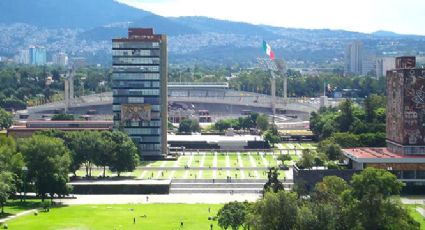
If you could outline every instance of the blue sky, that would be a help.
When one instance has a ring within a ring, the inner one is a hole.
[[[418,34],[425,35],[425,0],[174,0],[173,0],[116,0],[124,3],[150,11],[163,16],[206,16],[214,18],[277,26],[299,28],[318,28],[341,29],[363,32],[372,32],[378,30],[386,30],[404,34]]]

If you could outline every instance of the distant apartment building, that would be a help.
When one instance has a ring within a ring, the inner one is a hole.
[[[362,62],[362,68],[361,75],[366,76],[376,76],[376,56],[372,55],[373,54],[368,54],[365,52],[363,52],[363,56],[361,60]]]
[[[15,56],[15,62],[21,64],[30,64],[30,58],[29,49],[23,49],[19,51],[18,55]]]
[[[114,127],[128,133],[138,147],[142,158],[157,158],[161,157],[167,153],[167,85],[168,69],[167,46],[167,39],[166,35],[154,34],[153,29],[131,28],[128,31],[128,38],[112,39],[113,71],[112,79],[113,101]]]
[[[35,65],[45,65],[47,62],[47,51],[45,47],[41,46],[32,46],[29,48],[30,64]]]
[[[69,60],[69,65],[73,66],[73,67],[78,69],[79,68],[84,68],[87,64],[87,62],[86,58],[82,57],[74,57]]]
[[[54,65],[61,66],[67,66],[68,64],[68,56],[67,54],[63,52],[61,52],[54,54],[52,57],[52,61]]]
[[[395,58],[393,57],[386,57],[382,58],[378,58],[376,61],[376,74],[377,78],[384,77],[386,77],[387,73],[388,70],[395,69]]]
[[[345,52],[345,63],[344,70],[346,75],[353,74],[358,75],[362,74],[362,66],[363,48],[363,44],[359,41],[355,41],[348,45],[347,46]]]

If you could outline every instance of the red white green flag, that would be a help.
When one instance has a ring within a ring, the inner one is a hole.
[[[275,59],[275,55],[271,48],[271,46],[265,41],[263,41],[263,49],[265,53],[269,56],[271,60],[274,60]]]

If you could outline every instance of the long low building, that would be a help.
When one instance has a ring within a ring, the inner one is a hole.
[[[260,136],[252,135],[234,135],[230,136],[218,135],[168,135],[168,143],[170,147],[174,148],[183,147],[187,149],[206,149],[229,150],[234,150],[257,149],[265,149],[270,148],[269,144]]]
[[[55,129],[63,131],[80,131],[89,130],[94,131],[113,130],[113,121],[54,121],[34,120],[32,121],[27,121],[21,125],[17,125],[11,126],[8,130],[8,135],[17,138],[24,137],[28,137],[32,135],[36,132],[49,129]]]
[[[173,148],[181,149],[183,147],[186,149],[200,149],[234,150],[255,149],[265,149],[270,148],[269,144],[260,136],[252,135],[234,135],[230,136],[218,135],[178,135],[168,134],[168,145]],[[8,135],[17,138],[28,137],[39,131],[51,129],[66,131],[83,131],[87,130],[92,131],[107,131],[113,129],[113,121],[87,121],[83,120],[73,121],[55,121],[33,120],[20,124],[22,125],[14,125],[8,129]]]

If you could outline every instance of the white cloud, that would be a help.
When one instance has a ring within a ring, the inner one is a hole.
[[[401,33],[408,33],[425,34],[425,29],[421,24],[425,19],[425,13],[422,12],[425,7],[425,1],[421,0],[305,0],[290,1],[286,0],[178,0],[117,0],[164,16],[205,16],[222,19],[249,22],[255,24],[264,24],[278,26],[302,28],[319,28],[342,29],[355,31],[368,32],[379,30],[389,30]]]

